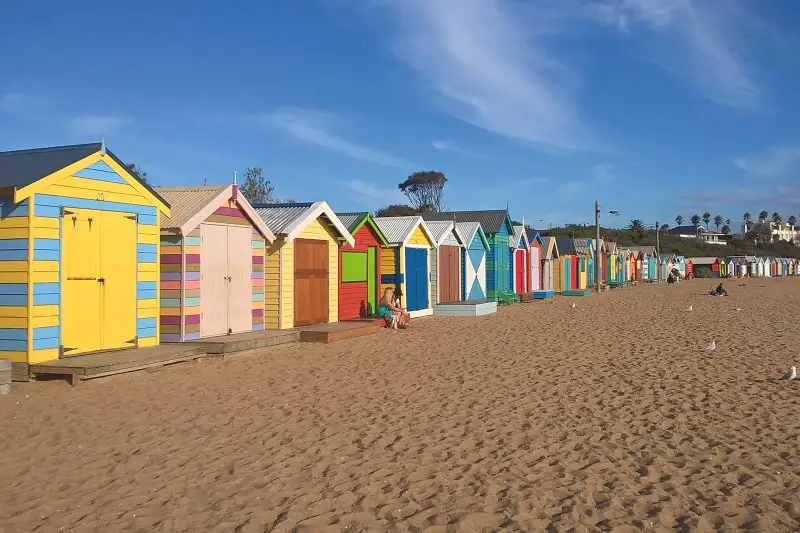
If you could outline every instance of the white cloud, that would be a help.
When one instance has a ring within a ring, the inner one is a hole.
[[[572,98],[574,74],[546,50],[543,41],[546,24],[537,20],[529,10],[521,20],[516,10],[527,6],[502,0],[385,0],[382,4],[390,6],[399,26],[394,46],[398,57],[414,68],[443,99],[445,109],[454,116],[485,130],[543,147],[572,149],[586,146],[587,128],[582,124]]]
[[[749,108],[757,105],[760,91],[754,80],[754,74],[743,56],[743,50],[748,42],[745,33],[754,27],[753,14],[745,11],[741,0],[727,0],[723,2],[705,2],[694,0],[604,0],[599,6],[595,5],[593,12],[598,19],[632,35],[643,29],[650,30],[648,36],[656,38],[651,59],[665,69],[685,79],[708,97],[720,103],[735,107]],[[643,48],[637,46],[637,53]]]
[[[69,131],[75,135],[88,136],[98,136],[109,135],[121,128],[131,123],[131,119],[125,117],[109,115],[84,115],[74,117],[68,120],[66,126]]]
[[[408,164],[401,159],[383,152],[352,142],[335,134],[331,130],[332,123],[338,120],[334,115],[307,109],[295,108],[285,108],[260,116],[263,124],[279,129],[297,140],[338,152],[352,158],[391,167],[404,167]]]
[[[451,142],[447,141],[433,141],[431,144],[434,149],[441,151],[446,151],[458,153],[466,155],[476,156],[480,155],[472,151],[463,148]]]
[[[733,160],[734,164],[741,169],[749,173],[765,176],[783,174],[797,167],[800,163],[800,148],[796,147],[780,147],[773,148],[761,153],[737,158]]]
[[[379,187],[374,184],[358,180],[349,180],[344,183],[345,186],[365,199],[376,201],[384,205],[405,203],[405,198],[397,188],[391,189],[387,189]]]

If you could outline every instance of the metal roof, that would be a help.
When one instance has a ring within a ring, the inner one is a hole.
[[[275,235],[283,233],[290,225],[310,212],[314,204],[310,202],[304,203],[261,204],[253,205],[256,212]]]
[[[635,252],[639,252],[644,253],[650,255],[654,255],[655,251],[655,246],[631,246],[630,249],[631,250]]]
[[[718,260],[718,257],[691,257],[686,259],[694,264],[708,265],[712,264]]]
[[[592,239],[586,238],[578,238],[573,240],[573,247],[576,253],[584,255],[593,255],[594,248],[592,244]]]
[[[364,217],[370,214],[367,212],[363,212],[341,213],[337,212],[336,215],[345,227],[352,233],[356,226],[361,222]]]
[[[575,253],[575,247],[573,239],[567,238],[556,238],[556,244],[560,253],[565,255]]]
[[[435,212],[423,213],[422,218],[427,221],[433,221],[454,220],[458,223],[467,221],[480,223],[484,232],[488,234],[498,233],[508,218],[508,214],[507,210],[481,210],[479,211],[461,211]]]
[[[452,221],[429,221],[427,225],[435,242],[440,243],[445,236],[450,232],[454,232],[455,226]],[[457,237],[461,240],[460,236]]]
[[[230,186],[226,185],[216,186],[178,187],[156,187],[155,190],[165,199],[171,204],[171,213],[169,217],[162,216],[160,222],[161,229],[179,229],[195,214],[203,208],[225,189]]]
[[[402,216],[400,217],[375,217],[374,220],[385,237],[390,244],[402,244],[406,239],[423,220],[420,216]]]
[[[455,226],[456,227],[456,231],[460,234],[465,245],[468,246],[472,241],[476,232],[480,229],[482,230],[479,222],[457,222]],[[428,222],[429,224],[433,222]]]
[[[60,146],[23,150],[0,152],[0,188],[22,188],[104,149],[103,143],[92,143],[87,144]],[[132,178],[136,180],[169,208],[168,202],[155,192],[151,186],[134,175],[129,173]],[[106,154],[123,168],[128,169],[127,165],[118,158],[110,151],[106,150]]]
[[[513,232],[509,239],[509,246],[512,248],[519,248],[520,240],[523,239],[523,235],[527,237],[524,226],[520,225],[513,225]]]

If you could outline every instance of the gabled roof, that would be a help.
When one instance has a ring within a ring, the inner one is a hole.
[[[659,259],[662,261],[666,261],[673,262],[675,259],[675,255],[671,253],[666,253],[668,254],[659,254]]]
[[[385,236],[390,245],[397,245],[404,246],[419,226],[432,243],[436,242],[422,217],[418,216],[402,216],[400,217],[375,217],[374,220]]]
[[[513,229],[510,217],[507,210],[482,210],[480,211],[457,211],[439,212],[423,213],[422,216],[426,221],[447,220],[455,220],[455,222],[479,222],[487,235],[499,232],[505,223],[509,235],[513,233]]]
[[[253,206],[256,212],[276,236],[282,237],[287,241],[298,237],[307,226],[321,216],[327,219],[339,234],[342,240],[353,246],[355,241],[350,233],[326,202],[264,204],[257,204]]]
[[[161,196],[169,201],[172,208],[169,216],[162,216],[160,222],[162,230],[169,230],[176,231],[185,236],[195,229],[227,200],[234,197],[234,185],[224,185],[222,186],[171,187],[156,187],[155,189]],[[235,202],[245,213],[262,236],[269,242],[273,242],[276,238],[259,215],[255,211],[243,195],[237,192]]]
[[[576,239],[573,239],[573,246],[576,253],[587,256],[594,255],[594,250],[593,243],[592,239],[584,238],[580,238]]]
[[[106,149],[104,143],[91,143],[89,144],[71,145],[12,151],[0,152],[0,188],[13,188],[19,190],[95,154],[101,152],[120,167],[127,177],[141,186],[166,208],[164,212],[169,213],[169,203],[155,192],[151,186],[130,172],[127,165],[111,152]]]
[[[456,222],[456,232],[460,234],[463,244],[468,247],[474,238],[474,237],[477,232],[486,250],[490,250],[490,245],[480,223],[476,222]]]
[[[556,238],[551,236],[547,236],[543,237],[539,236],[542,243],[544,252],[543,255],[548,258],[555,258],[559,256],[559,249],[557,245]]]
[[[631,246],[630,249],[635,252],[638,252],[653,256],[655,253],[655,246]]]
[[[374,219],[369,212],[355,212],[353,213],[336,213],[336,215],[352,235],[355,235],[362,226],[366,224],[373,230],[381,243],[388,246],[388,242],[378,226],[375,224]]]
[[[519,248],[521,243],[523,243],[525,248],[529,248],[530,244],[524,226],[520,225],[513,225],[513,232],[509,240],[509,246],[515,249]]]
[[[714,257],[691,257],[686,259],[691,262],[695,265],[699,264],[702,265],[708,265],[712,264],[720,258]]]
[[[618,243],[611,241],[606,241],[606,245],[607,249],[608,252],[614,254],[618,253],[619,251]]]
[[[438,246],[442,244],[449,234],[453,234],[463,247],[465,243],[462,237],[455,229],[455,224],[451,221],[430,221],[426,223],[436,246]]]
[[[560,254],[567,255],[572,254],[573,256],[576,252],[573,239],[567,238],[557,238],[556,240],[558,251],[559,249]]]

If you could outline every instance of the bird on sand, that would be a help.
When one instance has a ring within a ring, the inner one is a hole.
[[[742,309],[738,307],[734,309],[737,311],[738,312],[742,310]]]
[[[707,346],[706,350],[709,351],[713,351],[716,349],[716,345],[715,340],[712,339],[711,343]]]
[[[794,366],[793,366],[779,379],[784,380],[792,380],[796,379],[797,375],[796,367]]]
[[[572,308],[575,308],[576,307],[576,303],[573,302],[571,305]]]
[[[693,311],[693,307],[691,304],[688,309],[688,311],[691,311],[689,312]]]

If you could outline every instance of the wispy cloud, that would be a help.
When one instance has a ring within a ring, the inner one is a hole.
[[[549,52],[545,45],[546,24],[537,21],[529,5],[498,0],[382,0],[382,4],[390,7],[398,24],[395,47],[398,57],[412,67],[441,96],[444,108],[454,116],[485,130],[542,147],[565,149],[583,148],[587,146],[587,128],[580,118],[574,99],[574,73]],[[522,20],[517,11],[524,8],[528,10]]]
[[[295,108],[284,108],[263,115],[259,118],[264,125],[277,128],[294,138],[300,141],[338,152],[351,158],[391,167],[404,167],[408,164],[399,158],[378,150],[353,142],[333,133],[333,126],[342,120],[335,115],[307,109]]]
[[[796,168],[800,163],[800,147],[775,147],[761,153],[740,157],[733,160],[734,164],[741,169],[749,173],[764,176],[772,176],[784,174]]]
[[[110,135],[119,130],[119,129],[132,123],[132,119],[127,117],[110,115],[85,115],[73,117],[67,120],[66,127],[69,132],[76,135],[89,136],[97,136]]]
[[[763,24],[756,24],[754,14],[746,10],[741,0],[728,0],[724,2],[706,2],[691,0],[604,0],[598,4],[590,4],[593,13],[601,20],[628,34],[639,36],[642,30],[647,30],[646,36],[656,38],[650,59],[667,70],[685,79],[710,98],[720,103],[734,107],[751,108],[759,104],[760,90],[755,81],[755,75],[744,54],[748,41],[744,35],[758,27],[763,30]]]
[[[431,144],[433,148],[440,151],[453,152],[465,155],[476,156],[480,156],[481,154],[461,147],[451,142],[447,141],[433,141]]]
[[[343,183],[346,187],[360,196],[363,200],[367,201],[371,204],[376,202],[384,205],[404,203],[405,198],[397,188],[382,188],[367,182],[359,180],[350,180]]]

